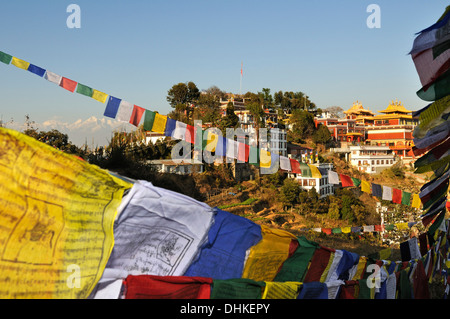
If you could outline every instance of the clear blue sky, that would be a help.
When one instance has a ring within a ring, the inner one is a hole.
[[[268,87],[273,91],[303,91],[320,108],[337,105],[347,110],[357,99],[374,112],[384,109],[390,101],[397,98],[409,109],[418,110],[427,104],[415,95],[421,85],[409,53],[416,33],[434,23],[446,9],[447,1],[387,0],[372,1],[352,0],[291,1],[241,0],[218,1],[214,0],[137,0],[123,1],[47,0],[33,1],[15,0],[2,3],[0,14],[0,50],[91,87],[151,110],[167,113],[171,110],[166,100],[167,92],[175,83],[193,81],[202,90],[214,85],[225,91],[238,93],[240,89],[240,75],[241,61],[245,67],[241,90],[256,92]],[[102,118],[105,105],[87,97],[69,92],[30,73],[11,66],[0,64],[0,114],[4,121],[12,118],[20,123],[28,113],[37,123],[56,116],[69,122],[94,116]],[[81,29],[70,29],[66,26],[67,6],[73,2],[81,7]],[[381,7],[381,29],[368,29],[366,7],[373,2]]]

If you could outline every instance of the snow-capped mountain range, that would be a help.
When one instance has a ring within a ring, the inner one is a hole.
[[[69,141],[80,147],[87,143],[88,147],[92,148],[93,147],[108,145],[114,132],[117,131],[125,131],[129,132],[135,130],[136,127],[128,123],[110,119],[103,118],[99,119],[94,116],[92,116],[85,120],[79,119],[72,123],[55,118],[47,120],[41,123],[34,123],[31,125],[39,131],[48,131],[54,129],[68,135]],[[25,124],[14,123],[7,124],[6,127],[20,131],[26,130]]]

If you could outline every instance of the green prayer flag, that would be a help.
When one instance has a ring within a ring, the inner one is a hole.
[[[410,205],[411,197],[412,194],[408,192],[402,191],[402,195],[401,204],[404,205],[408,206]]]
[[[390,230],[394,230],[395,226],[394,224],[389,224],[385,225],[385,230],[390,231]]]
[[[78,83],[78,84],[76,92],[83,95],[90,97],[92,97],[93,93],[93,89],[85,85]]]
[[[341,228],[333,228],[332,231],[333,234],[338,234],[342,233],[342,232]]]
[[[235,279],[219,280],[213,280],[213,281],[210,299],[262,299],[262,291],[265,286],[265,282],[259,281],[254,281],[250,279],[240,278]]]
[[[445,212],[445,210],[441,212],[430,227],[429,228],[427,232],[431,237],[433,237],[435,233],[438,229],[442,222],[445,217],[446,210]]]
[[[0,52],[0,62],[2,62],[6,64],[10,64],[11,61],[13,57],[12,56],[1,51]]]
[[[412,291],[411,282],[410,282],[407,269],[403,269],[402,271],[401,269],[400,275],[399,282],[400,280],[398,291],[398,299],[412,299]]]
[[[259,159],[260,153],[258,148],[253,146],[250,146],[250,149],[248,162],[253,165],[259,165]]]
[[[425,101],[435,101],[445,97],[450,94],[450,69],[442,75],[432,84],[427,89],[421,88],[417,93],[418,97]]]
[[[143,127],[145,131],[151,131],[153,127],[153,123],[155,118],[155,112],[149,110],[145,110],[144,119],[144,125]]]
[[[371,299],[371,289],[368,284],[367,281],[367,279],[360,279],[358,280],[359,286],[359,290],[358,299]]]
[[[303,236],[297,238],[299,245],[291,257],[288,258],[283,264],[280,270],[277,274],[273,281],[280,282],[290,281],[299,282],[303,282],[305,276],[308,269],[309,262],[310,262],[316,250],[319,246],[319,244],[308,240]]]
[[[357,178],[351,177],[351,178],[353,182],[355,187],[359,187],[361,183],[361,180]]]
[[[301,162],[299,163],[300,165],[301,173],[302,177],[312,177],[312,172],[310,168],[307,164]]]

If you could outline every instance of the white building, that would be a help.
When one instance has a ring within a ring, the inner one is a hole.
[[[328,177],[328,170],[333,170],[333,164],[329,163],[317,163],[315,164],[311,164],[316,166],[319,170],[322,176],[321,178],[304,177],[300,174],[289,173],[288,177],[296,179],[299,183],[301,189],[308,191],[312,188],[315,188],[321,199],[334,194],[334,184],[330,184]]]
[[[281,156],[283,156],[287,157],[287,132],[284,130],[276,128],[272,128],[269,132],[270,136],[270,140],[269,149],[271,153],[278,154]]]
[[[195,162],[191,160],[182,161],[181,163],[174,161],[170,159],[162,159],[158,160],[151,160],[147,162],[155,167],[158,172],[165,173],[169,173],[183,175],[191,174],[195,172],[199,173],[203,173],[203,164]]]
[[[396,163],[395,155],[391,149],[387,146],[350,146],[349,162],[353,166],[358,168],[358,170],[371,174],[379,173],[383,170],[390,167]]]

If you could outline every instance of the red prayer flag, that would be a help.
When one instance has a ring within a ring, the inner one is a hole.
[[[303,282],[316,282],[320,281],[320,279],[328,264],[331,256],[331,252],[335,252],[336,250],[320,246],[322,247],[316,250],[311,260],[311,263],[304,278]]]
[[[340,176],[341,181],[342,185],[342,187],[350,187],[354,186],[353,180],[352,180],[350,176],[345,175],[341,174],[339,174]]]
[[[62,77],[60,84],[60,86],[69,91],[74,92],[76,88],[78,83],[74,81],[64,77]]]
[[[402,198],[402,190],[398,189],[392,188],[392,202],[399,204],[401,204]]]
[[[244,162],[248,162],[249,154],[250,150],[250,146],[244,143],[240,143],[239,141],[238,146],[238,160]]]
[[[301,171],[300,164],[297,160],[293,159],[290,159],[291,168],[291,172],[297,174],[301,174]]]
[[[194,126],[187,124],[186,129],[185,137],[185,141],[189,143],[194,144],[195,140],[195,130]]]
[[[131,117],[130,118],[130,123],[136,126],[136,127],[138,126],[145,111],[145,109],[136,105],[134,105],[134,106]]]
[[[179,276],[166,276],[144,275],[129,275],[124,282],[126,289],[125,299],[209,299],[210,295],[212,280],[212,278]]]

